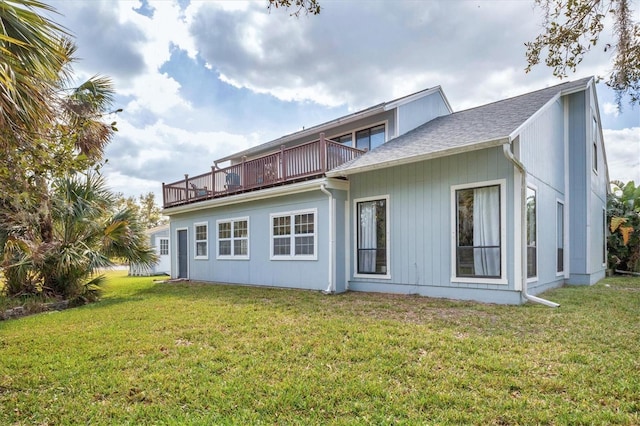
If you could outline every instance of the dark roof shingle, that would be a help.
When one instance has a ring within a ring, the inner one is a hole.
[[[563,92],[568,92],[586,87],[591,77],[551,87],[436,118],[406,133],[363,155],[330,171],[327,175],[332,176],[346,175],[367,170],[373,167],[388,167],[401,163],[406,163],[432,157],[448,155],[465,150],[480,149],[505,143],[510,135],[556,95]]]

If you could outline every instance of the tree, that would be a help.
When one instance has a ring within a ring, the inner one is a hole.
[[[114,93],[111,81],[105,77],[95,76],[78,86],[71,86],[71,65],[76,48],[64,30],[37,12],[55,10],[35,0],[0,1],[0,262],[6,281],[5,291],[11,294],[44,292],[65,297],[75,297],[92,293],[92,286],[99,281],[93,276],[99,267],[110,264],[110,256],[121,256],[139,263],[151,261],[151,250],[146,246],[143,231],[129,210],[111,212],[114,199],[97,176],[105,148],[116,130],[115,123],[104,121],[109,116]]]
[[[318,0],[269,0],[268,10],[270,11],[272,7],[285,9],[296,8],[292,15],[298,17],[302,13],[316,15],[321,12],[321,7]]]
[[[37,130],[32,126],[42,120],[50,120],[54,115],[54,106],[49,101],[57,89],[57,85],[60,81],[60,72],[69,59],[68,52],[61,40],[66,34],[63,29],[50,20],[37,13],[37,9],[52,12],[53,8],[35,0],[7,1],[2,0],[0,4],[0,77],[0,126],[2,145],[6,145],[8,141],[21,145],[28,142]],[[6,137],[17,133],[18,137]]]
[[[116,194],[117,200],[115,205],[119,208],[128,208],[134,212],[145,229],[149,229],[168,223],[168,218],[162,215],[161,208],[156,204],[155,195],[152,191],[146,194],[142,194],[137,198],[132,196],[126,197],[121,193]]]
[[[612,192],[609,196],[607,212],[610,234],[608,239],[609,263],[609,268],[640,272],[640,186],[636,187],[633,181],[625,183],[615,180],[612,184]]]
[[[526,43],[527,73],[539,62],[546,48],[545,64],[553,69],[553,75],[562,78],[567,77],[568,70],[575,71],[587,52],[597,45],[602,31],[604,30],[606,17],[611,16],[614,22],[612,33],[615,40],[614,44],[607,44],[602,48],[613,53],[613,66],[606,82],[616,93],[619,107],[623,98],[628,95],[631,103],[640,103],[640,23],[633,20],[629,0],[587,0],[583,1],[567,0],[535,0],[536,5],[544,10],[544,32],[536,37],[534,41]]]
[[[98,273],[100,268],[113,266],[113,259],[122,258],[144,265],[150,265],[157,260],[152,249],[148,247],[144,231],[134,212],[127,208],[114,212],[115,195],[108,190],[102,177],[95,173],[78,174],[54,180],[50,196],[51,204],[51,234],[46,241],[38,230],[38,223],[22,224],[19,233],[7,233],[3,242],[3,262],[7,284],[5,291],[10,295],[29,293],[43,293],[72,299],[76,298],[93,299],[97,294],[98,286],[102,279]]]

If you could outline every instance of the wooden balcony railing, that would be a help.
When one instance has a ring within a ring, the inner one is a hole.
[[[212,166],[211,172],[191,177],[186,174],[184,180],[163,185],[163,204],[165,208],[229,195],[241,192],[248,191],[322,175],[327,171],[362,155],[365,151],[346,146],[325,138],[321,132],[319,141],[310,142],[291,148],[281,147],[281,151],[250,160],[244,160],[240,163],[221,169]]]

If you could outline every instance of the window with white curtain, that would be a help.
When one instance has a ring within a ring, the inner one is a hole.
[[[274,214],[270,215],[271,221],[271,260],[284,260],[288,259],[295,260],[313,260],[317,259],[316,240],[316,217],[317,213],[315,209],[312,210],[291,212]]]
[[[494,279],[502,277],[503,237],[502,233],[501,184],[494,185],[455,189],[456,228],[455,233],[455,277],[488,278]]]
[[[249,259],[249,218],[237,218],[217,221],[218,234],[218,258]]]
[[[532,278],[537,276],[537,194],[535,189],[528,187],[526,194],[526,201],[527,245],[527,278]]]
[[[389,258],[387,238],[388,234],[388,210],[387,201],[387,197],[379,199],[369,199],[360,201],[356,200],[356,205],[357,223],[356,227],[357,235],[357,255],[356,274],[388,275],[388,260]]]

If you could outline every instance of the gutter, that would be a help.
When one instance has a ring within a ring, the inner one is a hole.
[[[333,276],[333,270],[334,246],[335,242],[334,233],[334,229],[335,214],[333,206],[334,200],[332,193],[326,189],[326,185],[324,183],[320,185],[320,191],[328,195],[329,207],[329,246],[328,279],[328,288],[323,292],[330,294],[335,292],[335,288]]]
[[[515,157],[510,149],[512,138],[510,137],[508,142],[503,145],[503,152],[506,158],[511,161],[521,174],[521,206],[520,210],[521,214],[521,249],[521,282],[522,280],[521,291],[523,297],[529,301],[542,304],[547,306],[556,308],[560,306],[560,304],[532,295],[528,293],[526,267],[527,263],[526,236],[526,203],[527,173],[523,164],[517,159]]]

